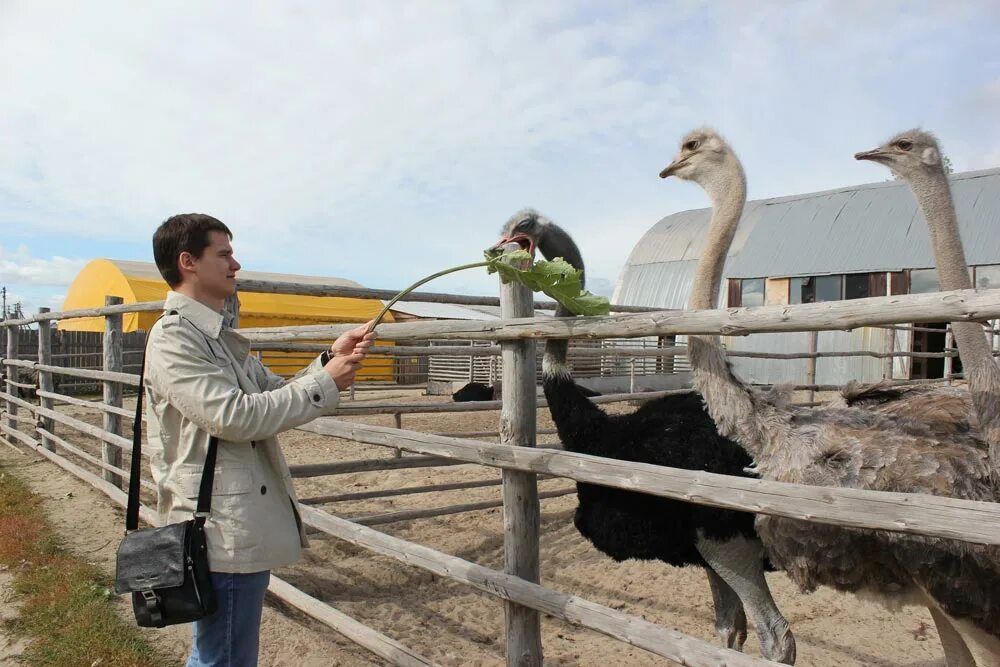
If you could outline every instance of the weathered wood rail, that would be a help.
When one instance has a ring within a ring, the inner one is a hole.
[[[884,297],[794,305],[693,311],[664,311],[603,317],[556,318],[531,318],[485,321],[383,323],[376,329],[380,338],[391,340],[478,340],[495,341],[515,339],[580,338],[625,338],[674,335],[705,335],[742,336],[747,334],[823,330],[843,330],[904,322],[974,321],[1000,317],[1000,290],[956,290],[956,291]],[[333,339],[353,325],[310,325],[275,329],[245,329],[240,332],[253,342]]]

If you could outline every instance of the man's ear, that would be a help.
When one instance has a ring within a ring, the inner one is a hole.
[[[195,271],[195,259],[191,252],[186,251],[182,251],[178,258],[178,268],[182,275],[184,271],[193,272]]]

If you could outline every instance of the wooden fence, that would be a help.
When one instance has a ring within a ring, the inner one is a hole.
[[[379,327],[383,340],[481,340],[498,347],[503,360],[503,401],[490,404],[344,404],[342,414],[394,414],[396,429],[321,417],[300,430],[415,454],[349,462],[322,462],[292,468],[293,477],[336,474],[352,470],[382,470],[470,463],[501,469],[505,519],[505,568],[500,572],[374,530],[370,525],[429,515],[410,512],[350,522],[316,507],[332,497],[303,498],[302,518],[309,528],[476,588],[501,600],[506,610],[508,664],[541,665],[540,613],[598,631],[685,665],[765,665],[771,662],[717,647],[631,615],[538,585],[538,538],[540,494],[537,487],[538,475],[554,476],[701,504],[835,525],[955,539],[980,544],[1000,544],[1000,505],[943,497],[797,485],[670,468],[536,447],[536,410],[545,404],[536,400],[533,347],[537,339],[662,336],[691,333],[738,335],[752,332],[793,331],[1000,317],[1000,291],[962,291],[813,304],[718,311],[658,312],[564,321],[516,317],[530,311],[530,295],[506,285],[502,294],[504,320],[492,322],[395,323]],[[120,388],[138,386],[138,377],[121,369],[121,312],[156,309],[147,303],[65,313],[42,312],[30,319],[43,322],[75,316],[106,316],[102,370],[66,368],[51,364],[51,337],[38,336],[36,361],[24,359],[19,336],[9,336],[3,361],[7,374],[0,425],[3,443],[15,449],[30,447],[123,505],[122,478],[128,473],[122,455],[132,450],[119,419],[106,418],[100,428],[55,410],[54,402],[91,406],[107,417],[129,415],[122,405]],[[394,664],[431,665],[428,659],[276,579],[270,592]],[[403,414],[419,411],[463,411],[501,408],[499,444],[472,439],[477,433],[438,435],[401,429]],[[348,327],[293,327],[246,331],[255,344],[302,344],[295,341],[331,338]],[[52,374],[99,381],[107,388],[102,402],[89,402],[50,390]],[[38,403],[18,398],[19,372],[31,368],[39,374]],[[102,450],[100,458],[57,433],[64,428],[99,440]],[[494,484],[484,481],[388,490],[384,496]],[[596,397],[599,403],[652,398],[656,393]],[[384,352],[417,355],[416,348],[384,348]],[[435,514],[476,509],[470,505],[438,509]],[[144,506],[143,519],[155,524],[155,514]],[[360,494],[339,494],[339,500]]]
[[[51,365],[67,368],[101,370],[104,366],[104,336],[103,332],[63,331],[49,327],[39,327],[31,328],[24,325],[18,327],[0,327],[0,349],[5,350],[7,346],[7,337],[10,331],[17,331],[18,337],[19,359],[35,359],[36,351],[40,348],[39,337],[45,335],[50,336],[49,351],[49,361]],[[123,334],[122,348],[123,362],[122,371],[138,373],[144,339],[142,331]],[[76,395],[99,392],[103,389],[99,383],[83,378],[67,377],[59,382],[60,391],[65,394]]]

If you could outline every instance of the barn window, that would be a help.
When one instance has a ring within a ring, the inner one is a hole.
[[[873,297],[882,296],[886,296],[888,287],[887,280],[887,274],[884,272],[873,272],[869,274],[869,291],[868,296]]]
[[[910,294],[918,294],[939,291],[939,283],[938,272],[936,268],[930,269],[914,269],[910,271]]]
[[[787,305],[789,297],[789,287],[790,279],[786,278],[766,278],[764,290],[765,298],[764,305]]]
[[[742,307],[761,306],[764,304],[764,278],[755,278],[753,279],[743,279],[741,282],[741,303]]]
[[[906,271],[889,272],[890,280],[890,295],[896,295],[905,294],[909,293],[909,273]]]
[[[741,281],[738,279],[732,279],[728,279],[728,307],[734,308],[741,306]]]
[[[976,288],[987,289],[1000,288],[1000,265],[992,265],[988,266],[976,266],[975,273],[976,278],[975,283]]]
[[[830,275],[828,276],[802,277],[792,279],[790,287],[790,303],[797,304],[839,300],[843,298],[843,275]]]
[[[868,272],[859,274],[848,274],[844,276],[844,299],[850,299],[865,298],[870,296],[870,281]]]

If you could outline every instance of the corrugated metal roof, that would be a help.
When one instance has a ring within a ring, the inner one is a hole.
[[[695,259],[641,264],[629,264],[624,268],[615,291],[612,301],[617,304],[680,309],[686,308],[697,266],[698,261]]]
[[[255,280],[277,282],[291,282],[310,285],[321,285],[328,284],[345,287],[363,287],[360,283],[345,278],[313,276],[255,271],[241,269],[236,276],[240,279]],[[120,270],[123,275],[157,281],[163,280],[155,264],[156,263],[130,260],[108,259]]]
[[[807,194],[753,201],[748,203],[730,251],[724,276],[737,278],[812,275],[932,267],[934,262],[927,229],[914,198],[906,184],[893,181]],[[674,213],[654,225],[637,243],[619,280],[614,299],[616,303],[669,307],[684,307],[692,276],[689,263],[697,260],[703,249],[712,209],[708,208]],[[969,264],[1000,264],[1000,168],[952,175],[952,189]]]

